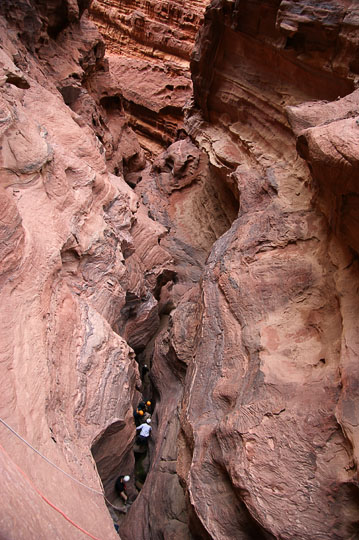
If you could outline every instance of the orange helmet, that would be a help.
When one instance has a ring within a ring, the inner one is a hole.
[[[139,410],[139,415],[143,416],[144,414],[143,410]]]
[[[147,406],[151,406],[151,401],[147,401],[146,404]]]

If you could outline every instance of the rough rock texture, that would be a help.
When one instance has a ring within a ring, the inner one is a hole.
[[[202,279],[203,308],[195,357],[187,373],[181,421],[186,447],[180,451],[178,472],[186,484],[193,511],[211,538],[356,538],[358,533],[357,420],[356,413],[358,340],[354,328],[358,313],[358,271],[356,255],[351,251],[356,221],[352,200],[347,213],[346,198],[355,198],[356,149],[358,138],[354,126],[358,112],[356,93],[333,104],[302,104],[304,100],[337,98],[353,90],[356,77],[355,62],[358,40],[357,6],[346,2],[316,2],[316,9],[306,2],[238,2],[214,1],[208,10],[193,59],[195,99],[204,116],[194,113],[189,119],[190,132],[207,150],[213,165],[227,169],[240,194],[240,212],[229,231],[215,243]],[[308,161],[314,178],[297,154],[295,135],[299,134],[298,150]],[[291,123],[297,127],[292,134],[284,106],[291,105]],[[319,209],[323,209],[335,226],[331,227]],[[347,129],[339,130],[340,122],[346,122]]]
[[[102,105],[113,114],[119,111],[126,112],[126,120],[138,134],[138,138],[144,148],[151,153],[156,154],[163,149],[161,145],[171,143],[183,127],[183,108],[191,93],[192,87],[188,75],[178,74],[174,76],[169,73],[166,66],[158,64],[150,68],[147,60],[136,58],[119,57],[115,55],[106,56],[109,68],[104,72],[98,72],[91,79],[90,83],[92,92],[99,96]],[[141,169],[142,163],[138,163],[137,169]],[[132,165],[132,171],[136,170]]]
[[[121,524],[121,537],[129,540],[228,539],[353,540],[358,538],[358,338],[357,147],[358,7],[351,1],[212,0],[193,55],[194,107],[187,110],[185,131],[181,131],[181,109],[190,90],[187,68],[190,46],[206,2],[146,2],[94,3],[92,16],[103,29],[112,54],[104,59],[104,42],[86,15],[87,1],[3,1],[0,6],[0,42],[1,296],[1,377],[3,382],[0,415],[49,458],[88,486],[101,491],[100,475],[108,499],[118,504],[112,489],[117,474],[131,473],[129,496],[135,500],[132,409],[142,392],[153,400],[154,410],[146,482]],[[0,425],[2,479],[0,531],[5,538],[76,538],[84,535],[43,501],[35,487],[79,525],[98,538],[116,538],[102,495],[87,490],[50,466]],[[148,165],[143,149],[153,153],[176,137],[176,141]],[[145,381],[140,381],[135,355],[140,367],[146,362],[151,372]],[[138,126],[142,149],[130,125]]]
[[[189,61],[197,31],[209,0],[195,0],[189,4],[183,0],[169,1],[157,1],[131,0],[124,2],[117,0],[102,1],[94,0],[91,5],[90,12],[92,20],[96,23],[106,42],[109,58],[110,72],[115,83],[109,85],[106,80],[103,85],[109,95],[121,96],[124,109],[129,115],[130,124],[135,130],[143,147],[151,154],[157,154],[172,142],[183,128],[183,108],[185,101],[191,97],[192,87],[189,71]]]
[[[194,270],[193,265],[201,268],[212,247],[213,243],[228,229],[237,215],[238,205],[230,186],[225,183],[208,161],[207,155],[200,151],[188,138],[176,142],[155,160],[151,166],[142,172],[140,181],[136,188],[136,193],[139,194],[151,217],[165,226],[168,232],[161,242],[161,246],[166,247],[174,256],[176,272],[182,278]],[[200,274],[194,273],[191,281],[198,282]]]
[[[359,133],[359,91],[357,90],[347,96],[334,102],[321,102],[305,103],[289,109],[289,119],[298,138],[298,150],[301,156],[308,161],[314,176],[318,183],[319,189],[318,199],[323,211],[327,216],[333,230],[355,251],[359,252],[359,243],[357,234],[359,222],[358,207],[359,186],[358,181],[358,148],[357,144]]]
[[[172,260],[157,243],[164,230],[150,219],[120,173],[116,176],[108,173],[105,149],[96,134],[93,116],[100,118],[103,113],[85,87],[86,79],[102,65],[104,46],[96,27],[84,15],[79,19],[85,3],[5,2],[0,5],[0,96],[1,142],[0,146],[1,210],[1,374],[2,386],[0,416],[49,459],[99,494],[76,483],[44,461],[1,424],[2,493],[1,497],[0,534],[2,538],[76,538],[84,535],[42,499],[36,489],[78,525],[97,538],[117,538],[101,493],[102,488],[91,451],[97,461],[107,496],[111,498],[115,476],[133,469],[132,443],[134,428],[132,410],[136,389],[140,384],[137,366],[130,346],[132,333],[126,327],[123,332],[126,340],[113,330],[125,325],[123,311],[127,309],[129,293],[151,300],[151,313],[157,310],[153,295],[156,279]],[[146,229],[146,241],[154,246],[151,255],[156,263],[151,263],[136,251],[134,241],[138,228]],[[82,117],[70,107],[79,97],[91,107],[81,109]],[[146,333],[146,307],[139,316],[142,333]],[[152,268],[155,284],[145,277],[146,264]],[[138,258],[135,276],[132,270],[134,256]],[[105,130],[112,142],[111,125]],[[131,138],[127,142],[130,154]]]
[[[173,60],[173,64],[180,64],[187,65],[192,51],[192,46],[206,6],[209,2],[205,0],[194,0],[190,5],[183,0],[176,0],[172,1],[164,0],[157,1],[131,0],[124,2],[120,0],[95,1],[91,5],[90,14],[105,37],[108,51],[120,55],[152,58],[158,58],[162,60]]]
[[[202,258],[204,230],[213,221],[188,204],[200,202],[186,173],[190,161],[196,184],[201,176],[195,162],[200,153],[183,140],[174,144],[143,173],[136,189],[153,217],[171,229],[160,245],[179,246],[182,241],[198,264],[192,266],[187,257],[174,257],[180,283],[193,289],[178,298],[175,285],[165,289],[171,311],[167,327],[157,336],[154,348],[148,352],[152,362],[152,379],[159,395],[156,407],[157,424],[151,469],[143,488],[121,530],[123,538],[171,538],[260,539],[359,538],[357,376],[358,341],[356,323],[358,315],[358,269],[356,251],[356,176],[358,136],[355,127],[358,114],[356,83],[357,7],[351,2],[302,2],[232,2],[212,1],[192,59],[196,107],[188,113],[186,128],[208,154],[210,165],[202,155],[207,189],[214,176],[227,186],[240,211],[233,203],[229,229],[212,246],[209,237]],[[174,463],[181,485],[185,487],[185,499],[178,494]],[[178,449],[168,452],[170,438]]]
[[[176,441],[179,430],[179,407],[182,397],[186,368],[192,361],[194,342],[198,325],[200,289],[197,285],[202,275],[205,262],[213,244],[228,228],[238,212],[238,204],[231,190],[209,165],[208,158],[187,138],[174,143],[145,170],[141,174],[141,179],[136,188],[152,219],[165,225],[167,232],[161,239],[161,244],[173,257],[173,271],[162,276],[158,307],[161,320],[159,332],[142,354],[144,362],[151,367],[152,393],[156,403],[153,437],[150,453],[151,468],[142,491],[121,526],[121,535],[124,539],[139,538],[192,538],[188,523],[188,508],[183,490],[176,472],[178,450]]]

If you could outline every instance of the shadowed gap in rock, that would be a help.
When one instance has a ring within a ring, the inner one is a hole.
[[[127,465],[127,460],[118,455],[118,449],[123,447],[122,440],[124,436],[122,432],[127,424],[124,420],[119,420],[111,424],[95,438],[91,447],[91,452],[95,461],[99,475],[101,479],[106,497],[114,506],[118,507],[119,512],[125,513],[126,509],[124,509],[114,490],[114,485],[117,478],[120,475],[128,474]],[[110,516],[113,517],[113,511]]]
[[[95,438],[91,447],[91,451],[104,488],[106,498],[113,506],[107,505],[112,519],[116,525],[120,525],[122,519],[144,485],[150,465],[150,453],[147,444],[139,444],[135,438],[137,432],[133,432],[134,438],[124,443],[123,438],[129,435],[122,433],[126,425],[124,419],[111,424]],[[137,361],[142,382],[142,386],[138,395],[138,405],[143,402],[147,405],[144,410],[152,416],[155,408],[156,401],[149,375],[150,367],[146,365],[146,356],[144,347],[135,351]],[[131,478],[131,487],[127,493],[128,497],[126,505],[116,492],[115,485],[117,478],[128,474]],[[134,420],[134,428],[138,426],[143,420]],[[125,454],[119,454],[119,449],[125,448]],[[139,409],[135,407],[134,412]]]

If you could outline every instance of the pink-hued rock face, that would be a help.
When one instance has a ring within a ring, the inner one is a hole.
[[[74,522],[97,538],[117,538],[101,493],[102,488],[91,451],[96,459],[107,496],[111,497],[116,476],[133,468],[132,440],[134,428],[132,410],[135,393],[140,381],[133,351],[126,341],[136,340],[127,327],[122,338],[116,331],[130,291],[152,299],[152,310],[156,310],[157,302],[152,295],[152,284],[144,278],[146,263],[139,246],[136,285],[131,270],[136,226],[146,229],[146,243],[152,242],[158,277],[172,259],[157,243],[164,229],[146,216],[137,197],[120,176],[108,174],[104,147],[86,122],[86,111],[82,117],[64,103],[70,95],[63,90],[70,74],[85,79],[101,60],[102,41],[94,25],[74,13],[72,24],[62,18],[63,27],[56,43],[48,20],[43,18],[33,5],[32,20],[38,30],[29,36],[21,18],[23,6],[15,6],[11,17],[5,2],[1,10],[17,27],[8,27],[5,18],[0,18],[2,45],[0,56],[0,119],[1,297],[1,381],[0,416],[54,463],[100,494],[96,494],[75,483],[36,455],[1,424],[2,461],[1,538],[74,538],[81,533],[40,498],[35,487]],[[149,331],[141,312],[138,316],[142,343],[158,325],[157,316]],[[91,97],[79,83],[79,92],[91,102]],[[25,46],[38,48],[38,56],[28,52]],[[22,476],[17,465],[25,472],[29,480]],[[16,28],[24,40],[17,39]]]
[[[110,72],[112,83],[108,83],[109,78],[98,72],[97,82],[100,86],[105,87],[106,95],[121,96],[123,106],[128,115],[130,124],[136,131],[142,146],[148,153],[156,155],[175,140],[179,131],[184,129],[182,108],[192,94],[192,85],[189,70],[189,62],[197,32],[209,0],[196,0],[189,3],[183,0],[173,2],[153,0],[149,1],[137,0],[105,2],[94,0],[90,8],[90,16],[97,25],[106,42]]]
[[[156,1],[130,0],[124,2],[117,0],[106,2],[95,0],[91,3],[90,13],[105,38],[108,51],[122,56],[156,58],[163,60],[172,60],[176,63],[180,63],[182,59],[188,62],[192,51],[192,47],[205,9],[210,0],[193,0],[190,5],[184,0],[177,0],[173,2],[165,0]]]
[[[101,490],[115,503],[114,482],[119,474],[130,474],[128,493],[132,506],[122,510],[120,535],[124,540],[241,539],[355,540],[358,534],[358,466],[359,456],[358,333],[359,299],[357,179],[359,126],[358,81],[359,12],[356,3],[348,1],[161,1],[76,1],[4,0],[0,5],[0,205],[1,381],[0,416],[58,466],[98,493],[86,489],[49,465],[0,424],[2,483],[0,498],[0,536],[6,538],[81,538],[85,534],[50,507],[36,489],[94,538],[117,538]],[[152,431],[140,481],[135,454],[133,409],[142,398],[152,400]],[[192,81],[189,70],[191,51],[204,14],[191,61]]]
[[[359,242],[357,234],[359,223],[359,218],[357,201],[359,194],[357,178],[359,159],[358,149],[359,113],[359,91],[357,90],[347,96],[334,102],[317,102],[299,105],[288,110],[289,118],[298,136],[298,149],[301,156],[309,162],[313,175],[319,186],[319,193],[318,198],[324,213],[328,216],[332,228],[354,251],[359,252]]]
[[[358,497],[357,477],[358,441],[356,413],[358,345],[354,328],[358,313],[358,265],[350,246],[356,249],[355,173],[357,165],[355,119],[359,111],[355,93],[334,103],[303,103],[314,98],[331,100],[355,89],[356,7],[339,2],[323,3],[316,12],[310,2],[263,3],[254,10],[251,2],[217,1],[210,5],[193,58],[194,94],[202,114],[192,113],[187,121],[190,132],[207,151],[214,166],[225,168],[237,187],[240,203],[239,217],[213,247],[202,278],[202,312],[194,358],[187,371],[181,416],[182,441],[177,470],[186,486],[193,511],[210,538],[348,538],[357,535]],[[309,162],[310,171],[296,153],[296,135],[300,154]],[[288,111],[293,133],[286,118],[285,105],[291,105]],[[334,59],[330,66],[327,61],[329,53]]]

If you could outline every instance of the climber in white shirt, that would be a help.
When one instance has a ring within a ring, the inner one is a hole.
[[[136,431],[140,430],[140,432],[137,438],[137,442],[140,444],[147,444],[152,428],[150,424],[152,419],[148,418],[145,423],[143,423],[137,427],[136,426]]]

